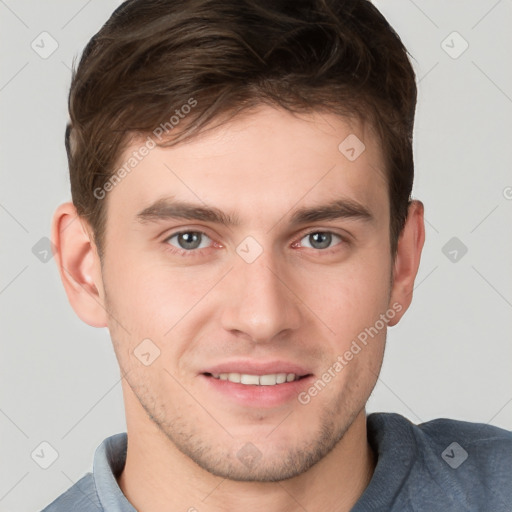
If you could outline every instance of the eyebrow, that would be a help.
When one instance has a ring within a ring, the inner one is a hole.
[[[171,219],[182,219],[209,222],[229,227],[241,225],[240,219],[237,214],[227,213],[215,207],[209,206],[204,206],[171,198],[161,198],[151,205],[145,208],[136,214],[136,220],[141,223],[156,222]],[[370,210],[363,205],[351,199],[342,198],[324,204],[308,207],[303,207],[294,211],[290,221],[290,225],[300,225],[305,223],[341,219],[355,219],[368,222],[374,219]]]

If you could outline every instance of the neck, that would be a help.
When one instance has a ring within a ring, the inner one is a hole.
[[[341,440],[329,454],[306,472],[296,477],[278,482],[244,482],[234,481],[215,476],[201,468],[179,451],[159,429],[149,420],[142,425],[131,425],[127,413],[128,441],[126,464],[117,481],[121,490],[133,506],[140,512],[154,512],[166,509],[208,512],[223,512],[236,509],[258,509],[273,512],[293,511],[299,508],[313,512],[323,510],[331,510],[339,512],[350,511],[369,483],[375,467],[374,455],[367,441],[366,418],[364,408],[356,418]]]

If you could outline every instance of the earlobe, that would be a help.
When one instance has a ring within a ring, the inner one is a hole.
[[[75,207],[70,201],[60,205],[55,212],[52,221],[52,241],[55,245],[55,259],[69,302],[78,316],[86,323],[94,327],[107,327],[107,313],[105,307],[100,261],[94,244],[89,233],[83,224],[87,222],[78,216]]]
[[[393,271],[393,282],[390,301],[390,306],[396,303],[402,306],[400,314],[395,316],[393,320],[389,322],[390,326],[397,324],[400,319],[408,308],[412,300],[414,284],[420,262],[422,249],[424,244],[425,237],[424,218],[424,207],[421,201],[415,200],[410,203],[406,222],[398,242],[398,246]]]

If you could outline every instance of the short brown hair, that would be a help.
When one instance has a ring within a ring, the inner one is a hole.
[[[94,191],[102,188],[113,175],[119,158],[132,137],[154,133],[156,126],[169,126],[170,117],[180,106],[196,102],[177,131],[158,144],[169,146],[194,135],[212,122],[265,103],[294,112],[322,110],[370,122],[377,132],[384,154],[390,201],[390,238],[393,256],[407,215],[414,174],[412,138],[417,92],[414,72],[400,38],[376,8],[366,0],[129,0],[120,6],[87,45],[73,74],[69,97],[70,121],[66,129],[66,147],[69,164],[72,199],[79,215],[89,222],[101,258],[105,244],[106,204]]]

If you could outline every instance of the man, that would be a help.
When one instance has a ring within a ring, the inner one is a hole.
[[[409,306],[424,240],[423,204],[410,198],[413,179],[412,134],[416,101],[415,77],[401,40],[370,1],[283,1],[133,0],[123,3],[89,43],[74,74],[69,98],[70,120],[66,135],[73,203],[62,204],[55,213],[52,232],[58,266],[71,305],[82,320],[91,326],[108,327],[121,371],[128,431],[106,439],[95,452],[94,469],[44,510],[113,511],[350,510],[511,510],[510,476],[512,448],[511,433],[495,427],[442,419],[415,426],[399,414],[365,414],[365,405],[379,375],[388,327],[397,324]]]

